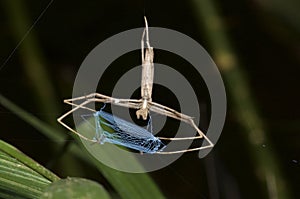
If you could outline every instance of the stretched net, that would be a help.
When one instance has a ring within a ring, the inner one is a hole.
[[[93,115],[95,122],[95,126],[96,134],[94,138],[100,143],[102,144],[106,142],[122,146],[142,152],[147,153],[154,153],[162,150],[165,146],[160,139],[156,137],[150,132],[144,128],[115,116],[102,110],[100,110]],[[106,131],[107,127],[112,130],[112,132]]]

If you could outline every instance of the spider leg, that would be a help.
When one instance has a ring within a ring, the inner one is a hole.
[[[97,102],[108,103],[109,103],[120,106],[130,108],[137,109],[141,108],[140,107],[141,100],[131,99],[123,99],[110,97],[102,94],[96,93],[91,93],[91,94],[74,98],[64,100],[64,103],[74,106],[78,106],[78,104],[74,103],[74,102],[82,100],[88,100],[95,99],[91,101]],[[81,108],[89,110],[94,112],[96,111],[87,107],[81,107]]]
[[[121,99],[109,97],[98,93],[93,93],[88,95],[64,100],[64,102],[75,107],[70,110],[57,119],[58,122],[63,126],[80,137],[81,138],[85,140],[93,142],[97,142],[98,141],[87,138],[76,131],[63,122],[64,117],[65,118],[79,109],[85,109],[93,112],[97,112],[96,111],[86,106],[88,104],[92,102],[110,103],[116,105],[129,108],[138,109],[140,106],[140,100],[130,99]],[[82,103],[78,104],[75,103],[80,100],[84,100]]]
[[[190,116],[180,113],[179,112],[175,110],[160,104],[153,102],[149,102],[149,110],[157,113],[163,115],[182,121],[189,124],[190,125],[197,131],[198,135],[199,136],[190,137],[178,138],[174,138],[158,137],[159,139],[164,140],[174,140],[178,141],[185,140],[197,139],[204,138],[208,143],[208,145],[206,146],[189,149],[175,151],[167,152],[156,152],[159,154],[169,154],[182,153],[190,151],[195,151],[213,147],[214,145],[209,139],[197,126],[194,122],[193,118]]]
[[[76,107],[80,105],[81,103],[79,104],[75,103],[78,101],[82,101],[83,100],[87,101],[91,99],[95,98],[98,93],[92,93],[88,95],[87,95],[74,98],[70,99],[65,99],[64,102],[65,103]],[[106,103],[106,101],[108,101],[110,97],[100,94],[98,95],[102,95],[98,97],[101,98],[104,100],[101,102]],[[83,106],[79,107],[81,108],[92,111],[92,112],[96,112],[96,111],[90,108]]]
[[[165,138],[171,140],[176,140],[181,139],[179,140],[194,139],[198,139],[203,138],[204,133],[196,126],[194,122],[192,117],[181,113],[175,110],[160,104],[153,102],[149,102],[150,106],[150,111],[152,111],[162,115],[166,115],[167,116],[184,122],[189,124],[197,131],[199,135],[195,137],[177,138]]]
[[[76,107],[67,112],[57,119],[57,120],[59,123],[70,131],[74,133],[80,137],[81,138],[87,141],[94,142],[95,144],[95,140],[94,140],[87,138],[79,133],[63,122],[63,119],[77,110],[81,108],[84,108],[85,106],[86,105],[92,101],[85,101],[78,105],[76,104],[74,104]]]

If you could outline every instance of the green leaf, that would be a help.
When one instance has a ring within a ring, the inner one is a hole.
[[[99,184],[93,181],[85,179],[79,178],[68,178],[66,179],[62,179],[53,183],[45,189],[43,195],[42,193],[41,199],[61,199],[65,198],[80,199],[110,199],[109,195],[103,187]]]
[[[38,163],[34,161],[34,160],[27,156],[16,148],[1,140],[0,141],[0,151],[4,152],[5,154],[9,155],[17,160],[21,163],[25,165],[37,173],[50,181],[55,181],[59,179],[56,175]]]
[[[59,179],[57,176],[27,156],[14,147],[0,140],[0,198],[38,198],[42,193],[43,189],[53,181]]]

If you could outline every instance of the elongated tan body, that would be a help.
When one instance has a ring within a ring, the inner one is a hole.
[[[153,47],[151,47],[149,41],[149,37],[148,26],[146,18],[145,17],[145,22],[146,26],[142,36],[141,44],[142,56],[142,72],[141,89],[142,105],[139,110],[136,111],[137,118],[140,118],[141,115],[144,120],[148,119],[147,118],[147,117],[149,110],[149,105],[148,105],[152,100],[152,93],[154,74],[154,65],[153,60],[154,56]],[[144,50],[144,44],[146,44],[146,48]]]

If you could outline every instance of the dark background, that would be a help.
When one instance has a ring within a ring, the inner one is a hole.
[[[294,0],[283,1],[275,0],[261,2],[253,0],[245,1],[214,1],[219,10],[220,18],[228,36],[228,41],[234,48],[235,55],[239,61],[238,67],[243,70],[242,82],[247,82],[246,89],[250,92],[249,99],[254,105],[255,112],[264,130],[264,134],[269,140],[267,144],[251,145],[243,124],[248,122],[240,120],[241,109],[236,107],[237,96],[232,93],[231,79],[221,72],[225,81],[228,98],[228,107],[226,123],[222,134],[212,153],[204,159],[198,159],[197,153],[184,154],[179,160],[164,169],[150,173],[167,198],[276,198],[268,195],[268,186],[261,181],[265,174],[257,172],[261,166],[268,170],[268,161],[255,162],[258,151],[268,150],[274,159],[291,198],[299,198],[300,161],[299,134],[300,111],[299,107],[300,95],[299,89],[300,55],[300,3]],[[71,97],[73,83],[78,69],[89,52],[102,41],[119,32],[144,26],[143,17],[145,13],[150,26],[167,28],[179,31],[198,41],[214,57],[214,51],[208,39],[209,35],[203,22],[206,18],[199,19],[199,11],[195,7],[196,1],[133,1],[54,1],[27,34],[26,32],[40,15],[50,1],[27,0],[19,9],[18,0],[6,1],[0,4],[0,37],[1,41],[0,52],[0,84],[1,94],[32,114],[58,128],[56,118],[70,108],[62,103],[63,99]],[[57,158],[53,150],[56,143],[42,136],[38,131],[0,105],[1,139],[11,143],[42,164],[46,165],[61,177],[78,176],[97,180],[112,192],[112,188],[96,169],[64,153]],[[157,51],[155,61],[179,69],[185,63],[177,57],[166,52]],[[140,62],[140,52],[133,52],[120,58],[114,65],[135,66]],[[46,77],[34,77],[41,72],[33,66],[36,56],[45,71]],[[109,89],[117,79],[106,78],[104,89]],[[161,94],[158,87],[154,94],[163,101],[167,101],[168,97]],[[201,122],[204,130],[209,116],[209,110],[205,113],[208,117]],[[205,93],[199,100],[210,105]],[[187,69],[185,73],[192,76],[192,72]],[[50,86],[42,82],[49,79]],[[203,85],[196,90],[206,89]],[[194,82],[195,77],[191,77],[189,81]],[[64,141],[72,143],[71,139]],[[50,103],[43,99],[49,99]]]

